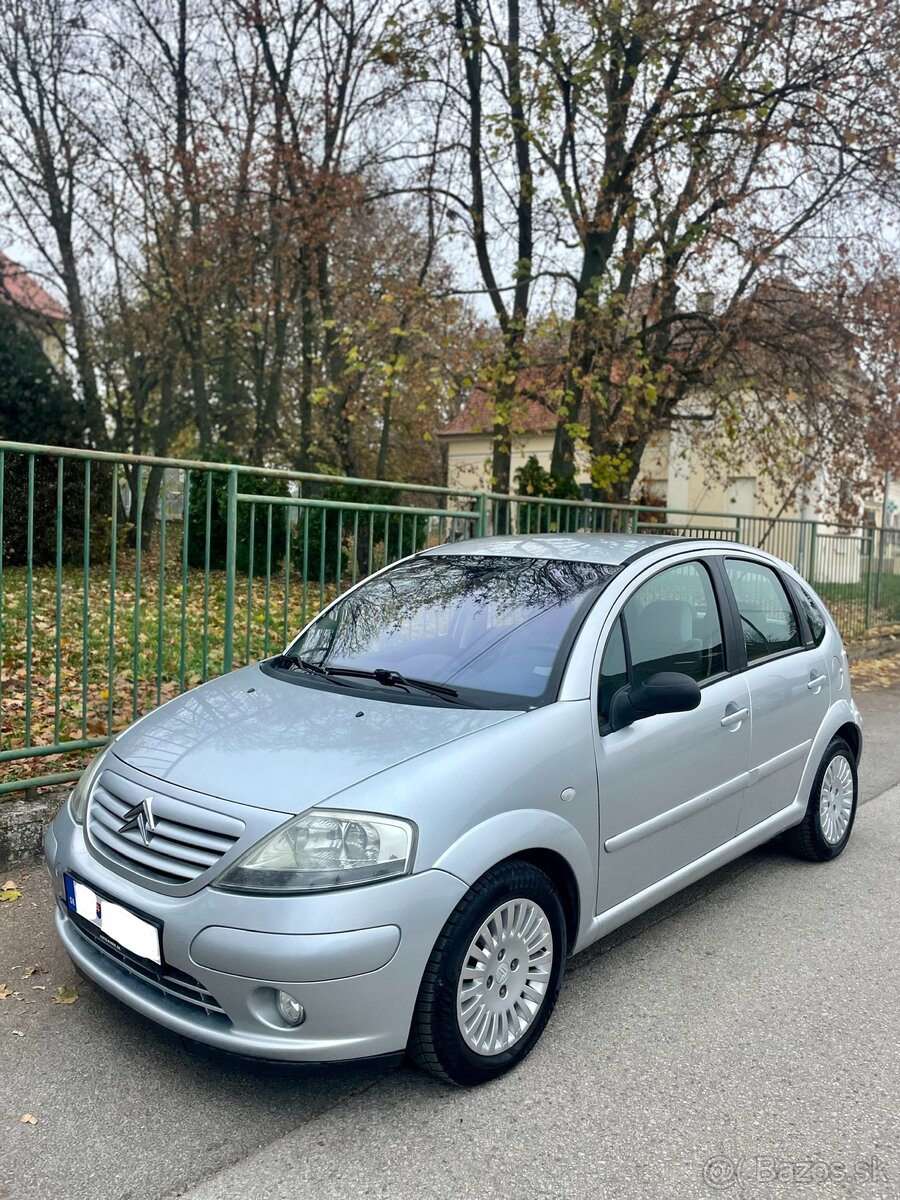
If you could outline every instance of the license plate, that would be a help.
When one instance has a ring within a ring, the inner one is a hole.
[[[131,953],[161,965],[161,954],[159,930],[157,926],[139,917],[129,910],[99,895],[86,885],[66,874],[64,878],[67,907],[95,926],[108,938]]]

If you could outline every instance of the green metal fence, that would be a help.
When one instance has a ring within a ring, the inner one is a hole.
[[[0,795],[77,778],[86,756],[143,712],[216,674],[273,653],[328,601],[358,579],[427,545],[493,532],[662,532],[750,543],[791,561],[827,600],[846,638],[875,626],[900,621],[900,530],[831,527],[809,521],[514,496],[195,461],[155,458],[0,442]]]

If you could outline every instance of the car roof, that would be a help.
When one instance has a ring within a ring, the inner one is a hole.
[[[596,563],[609,566],[623,566],[654,551],[701,547],[746,556],[753,556],[762,561],[785,565],[768,551],[728,539],[704,537],[693,538],[687,535],[590,533],[504,535],[466,539],[426,549],[420,554],[435,556],[475,556],[520,557]]]
[[[467,539],[434,547],[423,552],[427,555],[442,555],[520,557],[600,563],[604,565],[619,566],[651,550],[676,543],[682,545],[691,539],[673,535],[641,534],[606,534],[573,533],[559,534],[506,535]]]

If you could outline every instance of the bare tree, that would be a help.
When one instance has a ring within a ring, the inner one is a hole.
[[[411,191],[440,193],[463,214],[484,294],[506,335],[498,376],[513,389],[530,339],[521,330],[547,313],[564,313],[567,348],[563,373],[546,372],[542,398],[559,414],[551,469],[559,477],[573,476],[577,447],[589,451],[595,490],[612,497],[628,496],[649,438],[678,421],[696,420],[699,397],[707,420],[751,390],[760,401],[743,431],[770,456],[789,422],[769,419],[784,403],[786,379],[816,407],[817,427],[839,430],[842,403],[830,403],[824,376],[844,342],[833,304],[821,292],[842,247],[876,231],[886,209],[896,202],[896,122],[900,11],[877,0],[847,6],[824,0],[766,0],[750,6],[707,0],[540,0],[522,10],[501,0],[456,0],[451,23],[464,63],[463,78],[440,74],[451,16],[438,4],[427,11],[433,32],[428,77],[419,91],[424,104],[446,89],[456,116],[439,143],[444,172],[429,185],[413,170],[406,180]],[[811,297],[802,339],[795,311],[754,347],[748,340],[747,314],[765,308],[766,288],[786,276]],[[497,393],[494,480],[504,480],[498,465],[507,396]],[[818,354],[809,353],[813,323],[817,326]]]
[[[96,163],[96,144],[89,127],[90,91],[84,80],[90,73],[89,51],[84,32],[88,5],[78,0],[3,0],[0,10],[0,184],[11,213],[36,248],[43,250],[49,276],[58,281],[66,297],[75,352],[74,359],[83,400],[86,426],[95,445],[106,445],[107,435],[97,381],[88,307],[84,289],[85,247],[80,216]]]
[[[893,167],[887,155],[900,23],[897,11],[874,1],[853,6],[771,0],[752,6],[689,2],[574,5],[566,0],[539,0],[533,52],[542,115],[532,130],[537,152],[554,181],[580,255],[574,282],[568,366],[553,457],[555,472],[572,472],[574,445],[586,422],[592,460],[606,470],[611,494],[627,495],[649,435],[675,418],[684,399],[702,389],[709,405],[745,387],[762,360],[798,381],[806,368],[806,390],[818,390],[817,357],[807,353],[811,325],[817,324],[821,363],[839,353],[840,335],[823,306],[811,304],[803,338],[797,338],[796,319],[770,325],[763,345],[753,345],[747,335],[748,304],[763,280],[787,269],[812,282],[829,234],[842,225],[841,237],[862,214],[856,209],[872,183]],[[707,291],[714,304],[697,302]]]
[[[535,50],[562,118],[546,121],[535,142],[555,180],[582,253],[575,284],[567,381],[552,465],[559,472],[572,471],[573,434],[586,412],[592,458],[621,466],[610,490],[628,492],[649,434],[674,416],[680,401],[700,386],[710,391],[716,368],[727,362],[726,388],[746,382],[735,358],[745,339],[746,300],[762,276],[790,249],[799,254],[804,233],[821,230],[822,216],[855,195],[871,167],[872,129],[857,145],[845,144],[851,123],[850,103],[836,86],[837,78],[860,80],[868,100],[884,102],[863,72],[869,57],[865,21],[882,17],[881,11],[831,17],[825,4],[788,5],[776,1],[744,10],[716,4],[593,6],[581,22],[568,4],[541,4],[541,38]],[[716,314],[701,311],[696,295],[707,287],[717,293]]]
[[[530,139],[523,98],[520,0],[508,0],[501,15],[485,0],[455,0],[453,30],[463,68],[463,80],[458,90],[461,101],[466,170],[465,187],[465,209],[471,241],[482,282],[502,336],[502,352],[492,379],[485,381],[492,389],[493,413],[491,476],[493,488],[506,494],[510,489],[510,423],[525,350],[532,293],[534,238],[533,200],[534,186]],[[515,250],[510,289],[492,243],[491,228],[509,219]],[[513,160],[512,185],[507,185],[495,168],[498,157],[503,164],[507,155]],[[491,204],[505,204],[504,213],[488,212]]]

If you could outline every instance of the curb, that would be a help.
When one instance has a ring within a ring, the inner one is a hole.
[[[56,816],[69,794],[69,788],[55,788],[30,796],[21,793],[0,801],[0,871],[18,863],[33,862],[41,856],[43,837],[46,829]]]

